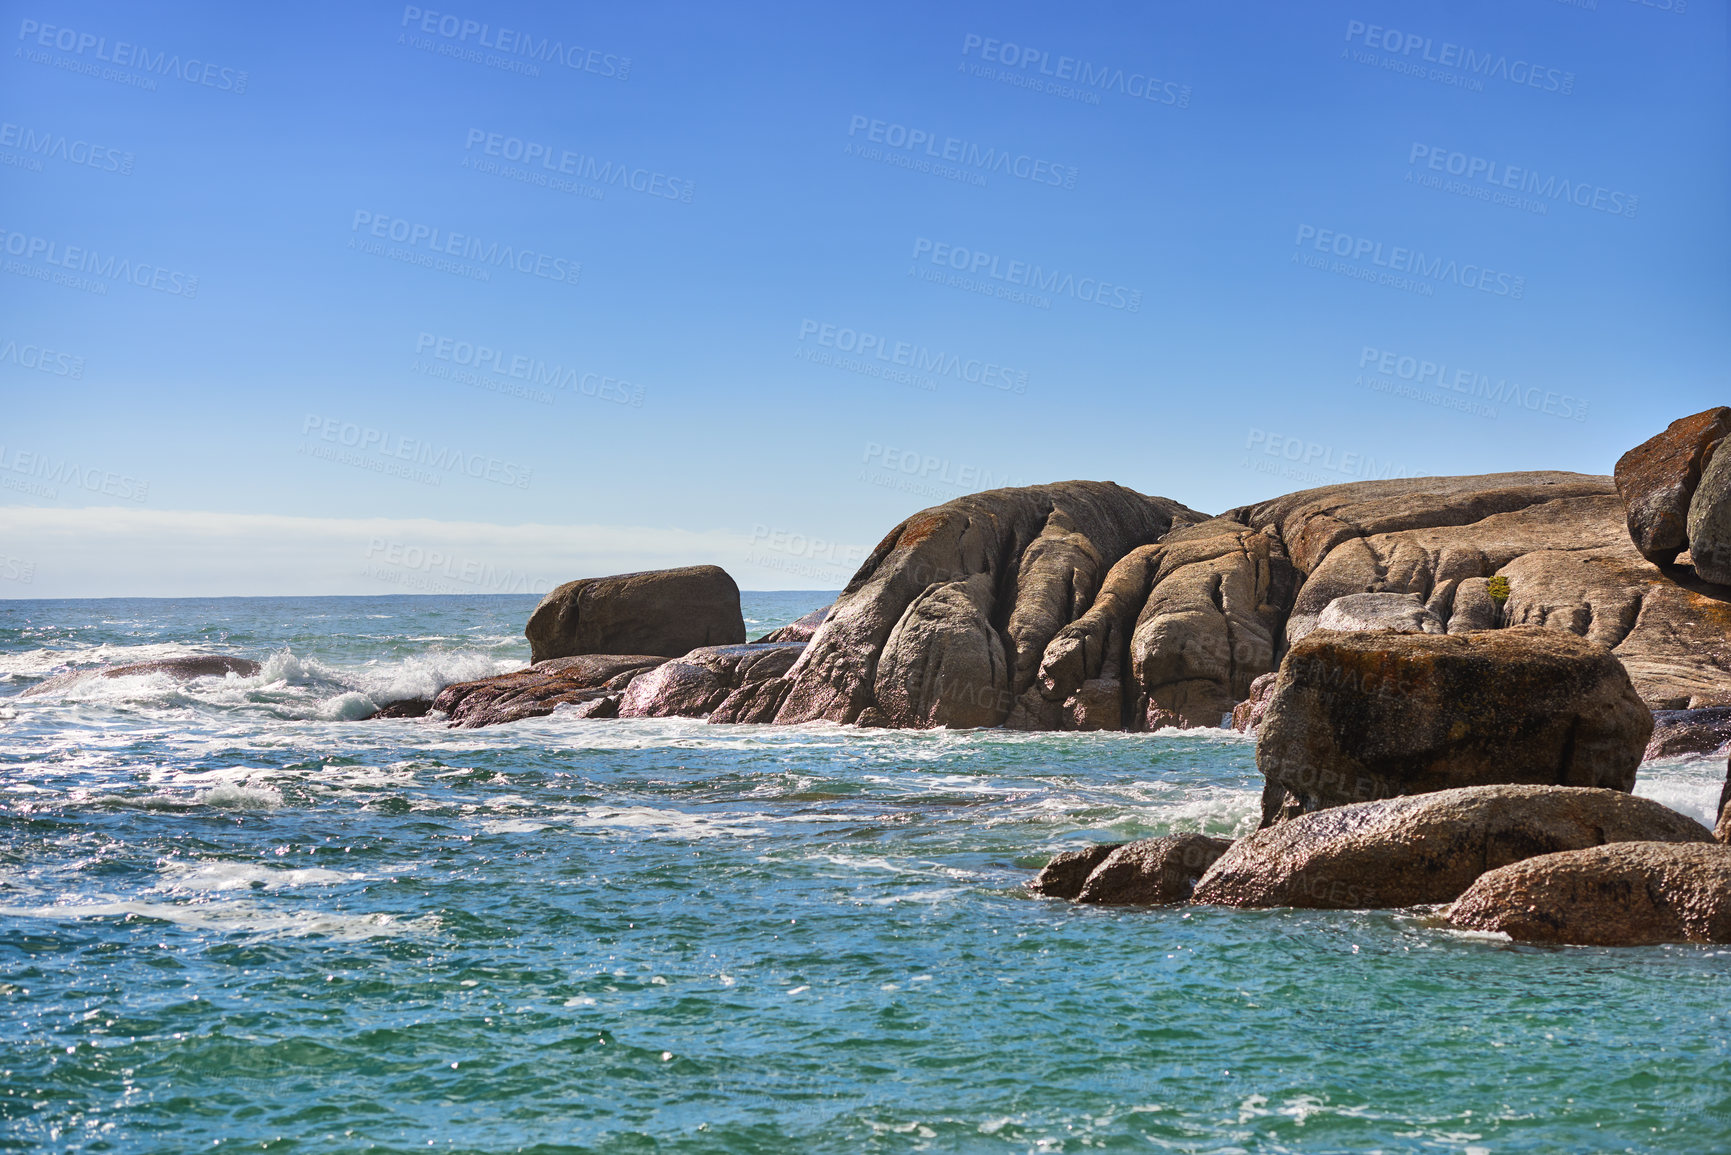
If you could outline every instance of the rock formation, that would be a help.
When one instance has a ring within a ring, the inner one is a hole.
[[[162,675],[181,680],[190,680],[206,677],[225,677],[231,674],[241,678],[257,677],[263,667],[255,660],[221,655],[191,655],[151,660],[95,669],[77,670],[56,676],[24,691],[21,696],[36,696],[62,691],[79,682],[92,677],[116,678],[133,676]]]
[[[1720,706],[1694,709],[1653,711],[1654,729],[1642,757],[1643,761],[1660,758],[1715,753],[1731,742],[1731,707]]]
[[[1152,905],[1178,903],[1189,900],[1197,881],[1232,844],[1230,840],[1198,834],[1178,834],[1128,843],[1114,849],[1089,873],[1075,899],[1078,903],[1108,905]]]
[[[1395,907],[1448,902],[1467,889],[1482,872],[1538,855],[1624,841],[1709,842],[1713,836],[1700,824],[1653,801],[1612,790],[1551,786],[1504,785],[1462,788],[1338,807],[1294,817],[1236,842],[1196,884],[1193,902],[1245,907],[1287,906],[1337,909]]]
[[[624,690],[617,708],[619,717],[703,717],[723,705],[730,697],[766,681],[780,678],[804,650],[804,642],[748,644],[699,648],[635,677]]]
[[[589,654],[631,654],[678,657],[699,646],[743,644],[746,638],[737,585],[720,566],[703,565],[579,580],[563,584],[546,595],[531,614],[525,632],[531,644],[531,662],[537,664],[550,659]]]
[[[1460,929],[1501,932],[1518,941],[1594,945],[1634,945],[1673,942],[1731,943],[1731,850],[1720,844],[1631,841],[1530,858],[1483,874],[1445,913],[1449,924]]]
[[[611,698],[616,708],[619,693],[639,674],[663,664],[668,659],[654,655],[579,655],[540,662],[520,671],[445,686],[434,699],[434,708],[446,714],[452,727],[473,728],[547,715],[563,704],[578,705]]]
[[[1345,595],[1335,599],[1324,608],[1318,618],[1317,628],[1336,631],[1388,631],[1398,633],[1442,634],[1447,632],[1441,619],[1425,605],[1416,594],[1382,592]]]
[[[757,643],[782,642],[809,642],[825,619],[834,603],[820,607],[789,624],[768,632],[754,641]]]
[[[1053,898],[1074,899],[1080,892],[1093,871],[1124,843],[1099,844],[1075,851],[1062,852],[1052,858],[1042,870],[1027,885],[1034,893]]]
[[[1691,505],[1705,465],[1722,438],[1731,430],[1731,408],[1717,407],[1672,422],[1664,431],[1624,454],[1616,463],[1614,471],[1615,484],[1625,506],[1627,528],[1634,545],[1645,558],[1661,566],[1671,564],[1679,553],[1689,548],[1688,524]]]
[[[1284,816],[1362,801],[1474,785],[1525,783],[1631,790],[1653,720],[1616,657],[1603,645],[1563,630],[1518,627],[1453,635],[1317,631],[1304,636],[1287,654],[1258,735],[1257,764],[1265,778],[1264,827]]]

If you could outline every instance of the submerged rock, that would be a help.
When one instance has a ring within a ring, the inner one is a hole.
[[[656,655],[595,655],[572,656],[538,663],[523,670],[446,686],[434,699],[434,708],[446,713],[452,727],[473,728],[552,714],[560,705],[578,705],[622,689],[638,675],[668,660]]]
[[[433,700],[426,698],[411,698],[389,703],[359,720],[396,719],[411,719],[423,717],[430,713],[433,707]]]
[[[1035,893],[1054,898],[1073,899],[1079,894],[1093,870],[1125,843],[1108,843],[1095,845],[1081,850],[1062,852],[1052,858],[1048,863],[1027,885]]]
[[[1645,558],[1659,565],[1670,565],[1679,553],[1690,548],[1688,524],[1691,506],[1705,464],[1722,438],[1731,430],[1731,408],[1717,407],[1672,422],[1664,431],[1624,454],[1615,464],[1614,479],[1625,508],[1627,529],[1634,545]]]
[[[91,677],[115,678],[158,674],[183,680],[190,680],[206,677],[225,677],[231,674],[241,678],[251,678],[259,675],[262,668],[259,662],[249,659],[220,655],[192,655],[152,660],[95,669],[79,670],[56,676],[24,691],[21,696],[34,696],[60,691]]]
[[[1187,902],[1198,880],[1232,844],[1231,840],[1190,833],[1130,842],[1115,849],[1090,872],[1075,900],[1084,904],[1151,905]]]
[[[1636,945],[1675,942],[1731,943],[1731,850],[1722,845],[1634,841],[1530,858],[1483,874],[1446,912],[1447,923],[1460,929],[1503,933],[1518,941],[1588,945]]]
[[[1604,647],[1566,631],[1527,627],[1449,635],[1316,631],[1292,647],[1282,664],[1272,700],[1258,733],[1257,764],[1265,779],[1263,826],[1295,811],[1308,812],[1355,802],[1475,785],[1521,783],[1630,789],[1654,722],[1616,657]]]
[[[563,584],[546,595],[533,612],[524,631],[531,644],[533,663],[572,655],[639,654],[674,658],[698,647],[745,643],[746,638],[737,585],[720,566],[701,565],[578,580]]]
[[[1463,788],[1337,807],[1293,817],[1236,842],[1195,886],[1194,902],[1242,907],[1282,906],[1339,909],[1397,907],[1448,902],[1467,889],[1483,871],[1538,855],[1626,841],[1710,842],[1713,835],[1696,821],[1649,800],[1614,790],[1552,786],[1503,785]]]

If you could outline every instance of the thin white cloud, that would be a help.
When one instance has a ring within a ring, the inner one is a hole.
[[[0,505],[0,598],[155,596],[165,597],[425,593],[538,593],[577,577],[703,563],[722,564],[745,589],[836,588],[845,583],[858,550],[817,552],[802,540],[767,549],[768,535],[760,528],[748,531],[585,525],[506,525],[426,519],[330,518],[116,507],[56,508]]]

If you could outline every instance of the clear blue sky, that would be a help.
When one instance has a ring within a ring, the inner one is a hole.
[[[1674,417],[1730,400],[1727,33],[1725,0],[1257,3],[865,5],[312,5],[9,4],[0,81],[0,403],[0,595],[353,592],[416,588],[368,568],[399,545],[557,580],[606,569],[718,560],[753,588],[834,587],[890,525],[915,510],[990,484],[1106,478],[1209,511],[1354,476],[1555,468],[1597,472]]]

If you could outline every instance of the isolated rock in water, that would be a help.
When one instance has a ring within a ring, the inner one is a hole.
[[[1198,834],[1180,834],[1128,843],[1112,851],[1088,876],[1075,900],[1089,904],[1167,904],[1188,901],[1197,881],[1232,844],[1230,840]]]
[[[1527,627],[1449,635],[1315,631],[1291,649],[1282,664],[1272,700],[1258,734],[1257,763],[1265,778],[1263,826],[1294,810],[1308,812],[1355,802],[1475,785],[1522,783],[1630,789],[1654,722],[1618,660],[1604,647],[1565,631]]]
[[[831,604],[820,607],[789,624],[768,632],[756,640],[754,644],[778,642],[809,642],[821,626],[833,605]]]
[[[850,724],[872,709],[888,726],[997,725],[1035,678],[1043,652],[1057,629],[1091,603],[1107,570],[1130,549],[1153,542],[1170,528],[1175,514],[1202,517],[1167,499],[1147,497],[1111,483],[1068,482],[971,494],[911,517],[893,529],[863,564],[788,677],[792,684],[776,720],[785,723],[823,719]]]
[[[701,717],[711,713],[739,688],[779,678],[795,661],[804,648],[803,642],[701,647],[635,678],[625,689],[618,706],[618,717]]]
[[[546,595],[530,616],[525,632],[532,646],[532,663],[573,655],[600,654],[645,654],[675,658],[697,647],[742,644],[746,641],[737,585],[720,566],[704,565],[576,580],[561,585]]]
[[[1709,842],[1713,835],[1697,822],[1658,803],[1618,791],[1554,786],[1475,786],[1338,807],[1293,817],[1236,842],[1196,885],[1193,902],[1245,907],[1283,906],[1340,909],[1395,907],[1448,902],[1467,889],[1483,871],[1537,855],[1625,841]]]
[[[1615,484],[1625,506],[1627,528],[1633,543],[1644,557],[1660,565],[1670,564],[1681,551],[1690,548],[1688,521],[1692,502],[1705,464],[1720,440],[1731,430],[1731,408],[1717,407],[1671,422],[1664,431],[1624,454],[1614,468]]]
[[[1253,733],[1263,722],[1278,679],[1278,672],[1270,672],[1258,676],[1251,684],[1248,697],[1234,707],[1232,714],[1232,728],[1241,732]]]
[[[1643,761],[1659,758],[1711,753],[1719,750],[1731,741],[1731,706],[1693,709],[1654,711],[1654,730],[1643,754]]]
[[[1719,585],[1731,585],[1731,455],[1711,451],[1711,456],[1703,468],[1700,480],[1690,500],[1687,522],[1688,546],[1695,573],[1703,580]]]
[[[1636,945],[1675,942],[1731,943],[1731,850],[1721,845],[1634,841],[1530,858],[1483,874],[1445,913],[1449,924],[1460,929],[1503,933],[1518,941],[1591,945]]]
[[[433,709],[433,700],[426,698],[410,698],[389,703],[359,720],[396,719],[411,719],[425,717]]]
[[[1113,852],[1125,844],[1121,843],[1100,844],[1076,851],[1063,852],[1053,857],[1043,869],[1027,884],[1029,889],[1043,896],[1073,900],[1081,891],[1091,873]]]
[[[511,673],[445,686],[434,699],[434,708],[446,714],[452,727],[473,728],[552,714],[558,706],[578,704],[619,691],[638,675],[668,660],[657,655],[593,655],[573,656],[550,660]]]
[[[219,655],[191,655],[187,656],[151,660],[115,666],[73,671],[53,677],[23,692],[22,696],[36,696],[60,691],[91,677],[115,678],[158,674],[184,680],[208,677],[225,677],[230,674],[244,679],[258,676],[262,668],[260,663],[249,659]]]
[[[1354,594],[1336,598],[1325,607],[1318,617],[1317,628],[1338,631],[1387,631],[1399,633],[1441,634],[1447,632],[1441,619],[1428,609],[1417,595],[1383,592]]]

